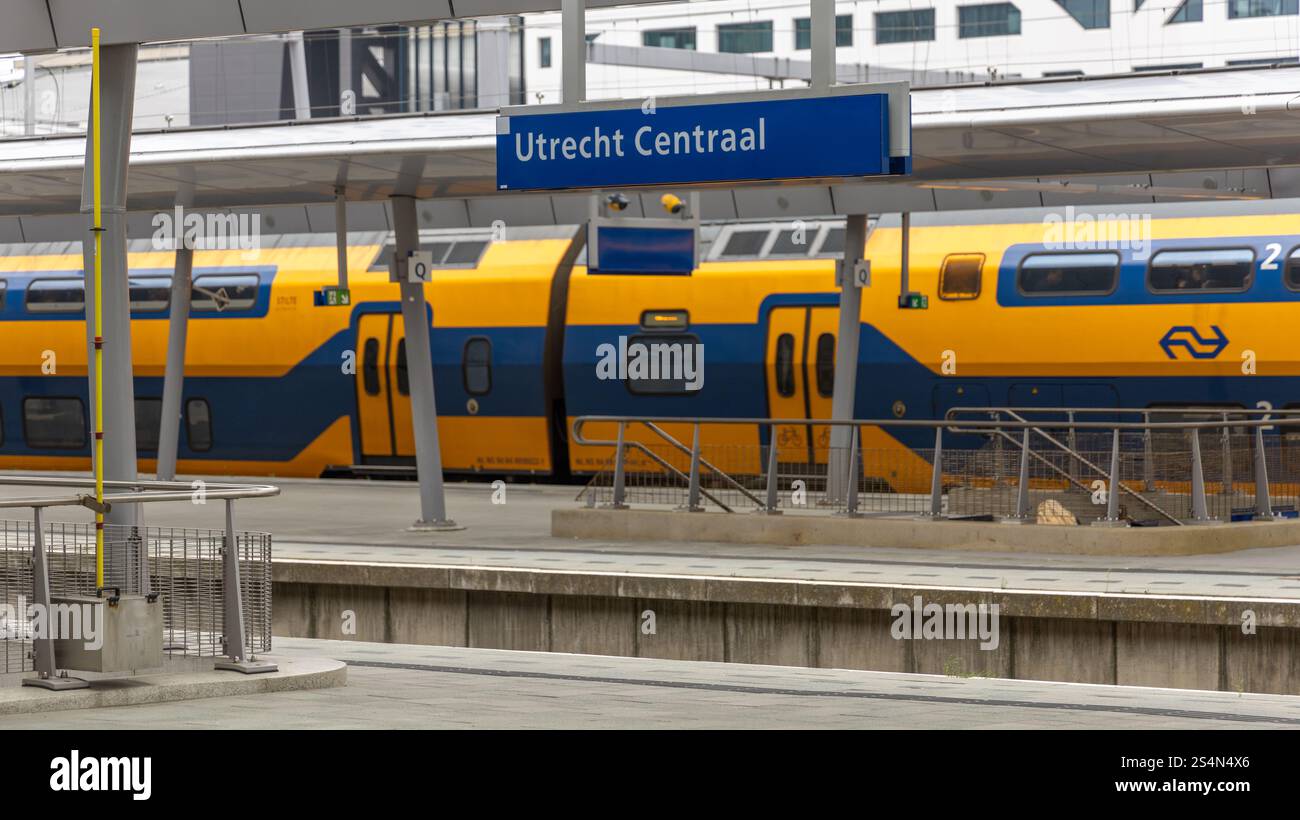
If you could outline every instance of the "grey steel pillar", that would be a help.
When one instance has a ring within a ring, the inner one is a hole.
[[[304,37],[303,31],[292,31],[285,35],[289,52],[289,61],[295,108],[295,118],[299,120],[311,119],[312,115],[310,100]]]
[[[935,440],[933,458],[929,513],[925,517],[937,520],[943,518],[942,505],[942,427],[936,427]]]
[[[561,0],[562,92],[562,102],[566,105],[584,101],[586,96],[586,77],[585,70],[587,50],[585,23],[586,0]]]
[[[102,46],[101,50],[101,136],[103,236],[104,404],[105,480],[137,481],[136,440],[126,235],[127,166],[129,158],[138,46],[131,44]],[[82,244],[85,271],[89,396],[88,413],[92,415],[95,401],[94,342],[94,233],[88,231]],[[81,210],[93,228],[93,142],[87,139]],[[117,504],[105,516],[106,525],[139,525],[139,504]],[[121,565],[113,560],[113,545],[108,542],[105,549],[105,567]]]
[[[1231,428],[1228,423],[1229,419],[1228,414],[1224,414],[1223,418],[1225,423],[1221,433],[1222,471],[1222,478],[1221,495],[1232,497],[1234,488],[1231,443]],[[1229,509],[1232,503],[1229,502]]]
[[[1098,526],[1127,526],[1127,522],[1120,519],[1118,511],[1118,501],[1121,490],[1120,484],[1121,480],[1120,474],[1121,464],[1120,445],[1121,437],[1120,431],[1117,427],[1113,432],[1110,471],[1108,478],[1107,501],[1107,511],[1105,517],[1091,523]]]
[[[416,451],[416,461],[421,503],[421,516],[411,528],[417,530],[445,530],[462,528],[447,517],[445,501],[430,343],[430,326],[423,283],[407,281],[404,264],[399,264],[400,291],[405,334],[410,394]],[[403,260],[420,248],[415,199],[409,196],[393,196],[391,200],[394,220],[396,253],[398,260]]]
[[[159,480],[172,481],[175,477],[182,408],[181,403],[183,393],[184,365],[191,297],[193,251],[182,242],[177,246],[170,297],[167,353],[161,407],[161,417],[156,475]]]
[[[245,626],[238,544],[233,515],[234,499],[227,499],[225,503],[225,515],[226,531],[223,552],[223,581],[222,590],[224,650],[228,660],[214,662],[214,668],[250,674],[277,671],[277,664],[265,661],[259,661],[248,655],[245,642]]]
[[[701,492],[700,477],[701,455],[701,437],[700,423],[695,423],[693,431],[693,439],[689,472],[687,500],[685,506],[677,508],[690,512],[703,511],[700,501]]]
[[[835,48],[835,0],[811,0],[810,21],[811,88],[825,90],[835,81],[836,75]]]
[[[615,454],[615,461],[612,487],[611,502],[608,506],[614,509],[626,509],[628,505],[624,504],[625,488],[625,459],[626,455],[625,434],[626,422],[619,422]]]
[[[1029,520],[1030,495],[1029,491],[1030,428],[1026,427],[1022,433],[1022,439],[1016,505],[1012,520],[1017,523],[1023,523]]]
[[[858,427],[854,424],[851,428],[850,447],[846,477],[847,486],[845,516],[850,517],[859,517],[858,506],[859,479],[860,477]]]
[[[1190,429],[1191,465],[1192,519],[1195,523],[1206,524],[1212,521],[1208,513],[1198,428]]]
[[[866,238],[867,216],[860,214],[846,216],[845,250],[840,285],[839,317],[833,381],[832,420],[852,421],[855,411],[856,380],[861,318],[861,289],[856,285],[853,273],[856,263],[862,259]],[[847,458],[851,435],[850,425],[831,426],[830,447],[828,458],[827,490],[828,502],[838,504],[845,500],[845,478],[847,474]]]
[[[1262,426],[1256,426],[1255,431],[1254,477],[1256,509],[1254,519],[1271,521],[1281,520],[1280,516],[1276,516],[1272,510],[1266,463],[1266,452],[1264,446]]]
[[[35,677],[22,679],[22,685],[58,690],[89,688],[87,681],[57,675],[52,633],[53,623],[47,616],[46,625],[46,636],[33,640]],[[43,525],[40,507],[33,507],[33,552],[32,559],[33,581],[33,604],[44,607],[47,613],[51,612],[51,594],[43,534]],[[19,619],[24,619],[27,613],[19,613]],[[96,616],[102,618],[102,612]]]
[[[348,289],[347,230],[347,214],[345,192],[342,186],[335,188],[336,255],[337,287],[344,289]]]
[[[771,515],[779,515],[783,513],[779,508],[779,474],[777,436],[775,425],[769,425],[769,438],[766,483],[766,497],[765,506],[762,512]]]

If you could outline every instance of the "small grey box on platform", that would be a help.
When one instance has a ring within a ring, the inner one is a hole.
[[[117,603],[111,606],[107,597],[83,596],[67,596],[53,597],[50,618],[55,621],[63,620],[53,642],[56,665],[62,670],[108,673],[157,668],[163,666],[163,604],[160,596],[149,599],[142,595],[121,595]],[[81,624],[81,637],[64,635],[65,625],[75,621]]]

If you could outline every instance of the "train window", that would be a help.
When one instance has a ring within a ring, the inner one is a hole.
[[[160,439],[160,428],[162,412],[162,403],[161,398],[151,397],[137,397],[134,401],[137,450],[143,452],[151,452],[158,450]]]
[[[170,300],[170,291],[172,280],[170,276],[142,276],[129,278],[130,310],[137,312],[162,312],[167,310]]]
[[[815,366],[816,374],[816,386],[819,395],[823,397],[833,397],[835,342],[835,335],[828,333],[823,333],[817,338]]]
[[[947,256],[943,261],[940,274],[939,295],[942,300],[968,300],[977,298],[980,294],[982,282],[982,266],[985,258],[983,254],[961,254]]]
[[[28,446],[40,449],[80,449],[86,446],[87,434],[85,409],[80,397],[28,397],[23,400],[23,415],[24,437]]]
[[[839,228],[832,228],[827,231],[824,239],[818,251],[818,255],[843,255],[845,246],[845,229],[841,227]]]
[[[442,263],[447,266],[462,266],[473,267],[477,265],[489,243],[485,241],[459,241],[454,244]]]
[[[363,349],[362,366],[363,388],[366,394],[372,396],[379,395],[380,391],[379,366],[379,356],[380,344],[378,339],[372,337],[366,339]]]
[[[26,307],[29,312],[68,313],[84,312],[85,305],[84,284],[83,279],[47,279],[33,281],[28,285],[26,293]]]
[[[3,310],[5,306],[5,300],[7,289],[7,281],[3,280],[0,280],[0,310]]]
[[[1175,251],[1160,251],[1152,257],[1149,268],[1148,283],[1150,290],[1155,293],[1210,291],[1245,291],[1250,287],[1254,265],[1254,250],[1236,249]]]
[[[5,440],[3,420],[3,413],[1,408],[0,411],[0,446],[3,446]]]
[[[768,236],[768,230],[734,230],[730,235],[721,253],[722,257],[750,257],[759,256]]]
[[[775,376],[777,392],[781,397],[789,397],[795,394],[795,378],[793,361],[795,340],[792,334],[784,333],[777,338],[775,358]]]
[[[806,257],[810,252],[810,240],[815,238],[815,230],[811,237],[806,229],[797,231],[792,228],[779,231],[768,254],[770,256]]]
[[[628,337],[628,358],[626,387],[633,395],[693,395],[703,385],[703,362],[699,338],[692,334],[675,334],[656,333]]]
[[[1287,287],[1292,290],[1300,290],[1300,247],[1296,247],[1290,254],[1287,260],[1285,269],[1284,280]],[[0,283],[0,308],[3,308],[3,287]]]
[[[256,274],[212,274],[198,276],[192,284],[192,310],[222,312],[251,310],[255,304],[258,292],[259,279]]]
[[[186,401],[185,416],[188,446],[191,450],[197,452],[205,452],[211,450],[213,441],[210,407],[205,399],[196,398]]]
[[[486,337],[473,337],[466,341],[463,352],[463,381],[466,392],[472,395],[484,395],[491,391],[491,343]]]
[[[388,243],[379,252],[368,268],[368,272],[387,272],[391,261],[395,253],[396,247],[394,243]],[[443,242],[425,242],[420,244],[420,250],[430,253],[435,266],[442,264],[452,246],[452,242],[445,241]]]
[[[406,341],[404,337],[398,341],[396,368],[397,382],[397,386],[399,394],[405,396],[410,396],[410,391],[409,374],[407,362]]]
[[[1093,295],[1111,293],[1117,283],[1120,260],[1119,254],[1111,252],[1085,252],[1083,253],[1037,254],[1028,256],[1022,261],[1018,275],[1018,285],[1021,293],[1031,296],[1076,294],[1081,295]]]

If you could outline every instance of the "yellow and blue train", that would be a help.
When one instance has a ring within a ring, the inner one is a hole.
[[[925,309],[901,309],[899,302],[901,232],[897,221],[877,224],[866,242],[874,280],[862,299],[856,404],[858,418],[935,418],[955,406],[1295,406],[1300,400],[1300,355],[1291,337],[1300,297],[1300,220],[1281,201],[1208,206],[1144,205],[1153,218],[1137,233],[1108,230],[1131,217],[1079,209],[1072,217],[1091,227],[1074,235],[1060,231],[1059,211],[1017,210],[916,216],[910,231],[910,287],[929,298]],[[833,260],[844,248],[842,223],[736,223],[706,226],[704,261],[690,276],[591,275],[577,228],[510,229],[500,241],[475,230],[421,234],[439,269],[426,288],[443,459],[449,473],[560,476],[592,472],[607,453],[569,445],[567,432],[574,417],[587,414],[823,418],[830,414],[838,303]],[[179,461],[181,472],[318,476],[335,470],[411,464],[414,451],[398,287],[387,280],[391,238],[377,234],[349,247],[350,306],[318,305],[321,287],[335,283],[335,250],[330,236],[265,238],[260,251],[196,251]],[[84,303],[79,245],[9,246],[0,258],[0,469],[87,469],[89,461]],[[173,253],[140,247],[129,254],[140,469],[149,471],[156,452]],[[670,377],[640,382],[599,372],[600,349],[623,343],[702,344],[702,383],[695,390]],[[812,425],[780,432],[784,458],[817,462],[826,429]],[[898,450],[903,468],[929,436],[879,428],[864,432],[863,446]],[[705,433],[710,443],[758,444],[768,435],[758,428],[723,426]]]

